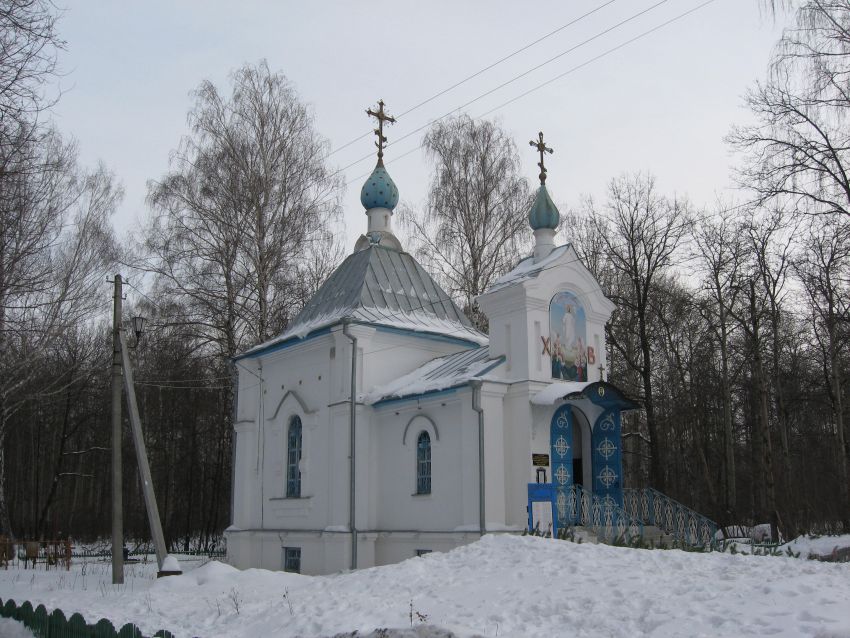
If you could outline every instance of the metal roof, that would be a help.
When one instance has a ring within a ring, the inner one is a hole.
[[[474,379],[481,377],[504,361],[504,357],[491,358],[488,346],[463,351],[431,360],[408,374],[380,387],[375,388],[362,397],[365,402],[372,405],[385,400],[420,395],[465,385]]]
[[[446,293],[410,254],[377,244],[370,244],[365,248],[350,255],[329,277],[296,317],[288,329],[281,335],[248,351],[253,352],[294,337],[304,337],[315,330],[347,320],[443,335],[467,340],[480,344],[488,343],[487,336],[475,329],[471,322]]]
[[[449,297],[411,255],[384,247],[378,244],[373,244],[349,256],[326,281],[295,319],[293,325],[309,323],[316,318],[333,314],[338,310],[345,309],[353,316],[358,309],[371,309],[376,318],[401,312],[406,314],[419,313],[433,316],[472,329],[472,323]]]

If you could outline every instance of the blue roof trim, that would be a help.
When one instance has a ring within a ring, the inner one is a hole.
[[[468,345],[475,349],[483,347],[480,343],[459,337],[455,337],[411,329],[394,327],[354,320],[350,320],[350,324],[362,325],[373,327],[380,331],[419,337],[430,340],[461,345]],[[252,358],[287,348],[325,334],[329,334],[334,327],[343,324],[346,319],[341,319],[329,325],[318,329],[303,337],[292,337],[284,341],[272,344],[255,351],[244,353],[231,358],[235,361]]]
[[[451,393],[469,385],[472,379],[467,380],[445,389],[439,390],[432,390],[427,392],[388,398],[375,402],[371,407],[378,407],[388,404],[416,399],[425,398],[429,399],[435,396],[445,393]],[[478,373],[472,378],[477,378],[481,375],[485,374],[506,361],[506,357],[503,355],[494,360],[493,363]]]
[[[395,397],[381,400],[371,405],[374,408],[381,407],[402,402],[410,401],[416,399],[431,399],[443,395],[452,394],[469,383],[467,382],[441,390],[434,390],[422,393],[410,395],[403,397]]]
[[[481,371],[475,376],[480,376],[489,372],[498,366],[506,361],[506,355],[502,355],[496,359],[493,364]]]
[[[566,395],[563,398],[568,400],[572,398],[586,398],[595,404],[606,408],[615,407],[625,411],[639,409],[642,407],[640,402],[628,396],[620,389],[616,386],[606,381],[599,381],[591,383],[578,392],[574,392]]]
[[[357,323],[365,325],[373,326],[379,331],[400,334],[407,336],[416,336],[434,341],[464,345],[470,345],[474,350],[484,346],[473,340],[430,332],[384,325],[378,324],[373,324],[365,322],[354,321],[351,323]]]
[[[312,339],[326,334],[330,334],[332,327],[337,324],[333,324],[316,330],[303,337],[293,337],[281,342],[271,344],[254,351],[244,353],[233,357],[232,360],[235,361],[252,358],[294,346]]]

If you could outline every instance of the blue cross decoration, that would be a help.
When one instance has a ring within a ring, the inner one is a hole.
[[[618,506],[623,507],[622,478],[621,421],[621,411],[619,407],[612,407],[605,410],[598,418],[593,429],[591,439],[593,478],[593,493],[603,498],[610,497]]]
[[[551,463],[552,483],[554,487],[553,500],[553,527],[560,528],[572,523],[568,515],[566,506],[568,494],[574,482],[573,471],[573,420],[570,405],[564,405],[559,408],[552,417],[550,428]]]

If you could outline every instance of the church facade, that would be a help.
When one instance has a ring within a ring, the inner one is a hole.
[[[555,246],[559,214],[546,189],[542,134],[539,139],[541,183],[528,217],[535,236],[534,252],[477,299],[489,322],[489,334],[479,333],[446,293],[403,247],[392,231],[392,216],[399,194],[382,161],[383,121],[379,116],[379,160],[360,193],[369,226],[352,253],[327,280],[285,333],[238,356],[238,403],[235,427],[232,524],[226,532],[229,561],[237,567],[258,567],[320,574],[397,562],[429,551],[444,551],[475,540],[485,533],[519,533],[531,527],[554,533],[578,522],[581,501],[623,506],[620,414],[637,406],[605,381],[606,357],[605,326],[614,308],[570,245]]]

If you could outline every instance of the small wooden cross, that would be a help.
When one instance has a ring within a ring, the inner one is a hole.
[[[383,100],[379,100],[377,110],[367,109],[366,112],[368,116],[375,117],[378,121],[378,128],[373,131],[377,134],[378,139],[375,143],[378,149],[378,164],[383,166],[383,149],[387,139],[383,134],[383,128],[384,122],[395,123],[395,118],[391,116],[384,111],[384,104]]]
[[[540,161],[538,164],[541,170],[539,177],[541,185],[545,185],[547,169],[545,168],[544,161],[544,154],[548,152],[549,154],[553,154],[553,149],[545,145],[542,132],[539,132],[538,141],[530,140],[529,145],[536,147],[540,154]]]
[[[605,369],[604,365],[601,364],[598,366],[600,378],[600,381],[604,381],[604,375]]]

